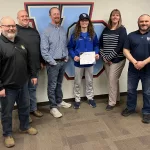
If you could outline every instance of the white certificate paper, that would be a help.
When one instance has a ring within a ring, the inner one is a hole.
[[[80,55],[80,65],[93,64],[95,64],[96,63],[95,58],[95,51],[91,52],[85,52],[81,54]]]

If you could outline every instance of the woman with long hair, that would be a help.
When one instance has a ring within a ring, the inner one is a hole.
[[[85,52],[95,52],[95,59],[99,59],[99,42],[96,33],[94,32],[94,28],[91,21],[89,17],[86,13],[82,13],[79,17],[79,19],[76,25],[74,33],[71,36],[70,40],[68,44],[69,54],[72,58],[74,60],[75,70],[74,90],[75,100],[74,107],[75,109],[79,109],[80,107],[80,90],[83,73],[85,73],[86,92],[86,96],[89,103],[93,108],[96,107],[96,104],[93,98],[94,97],[93,84],[93,64],[81,64],[80,61],[80,55]]]
[[[119,80],[120,76],[125,65],[126,60],[123,54],[123,46],[127,36],[126,30],[124,26],[122,24],[122,20],[120,11],[117,9],[115,9],[111,12],[108,23],[108,27],[105,28],[100,38],[100,54],[104,62],[104,66],[106,71],[106,73],[108,80],[109,98],[108,104],[106,108],[108,111],[113,109],[116,104],[116,103],[120,101]]]

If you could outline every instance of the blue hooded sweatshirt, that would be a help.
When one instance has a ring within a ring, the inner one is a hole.
[[[69,42],[68,45],[69,54],[72,58],[74,60],[74,57],[77,56],[79,57],[80,55],[80,53],[86,52],[90,52],[95,51],[95,54],[99,54],[99,43],[96,33],[93,38],[91,38],[89,33],[88,32],[86,33],[82,33],[82,31],[77,39],[75,39],[74,34],[72,34]],[[89,67],[93,65],[93,64],[84,65],[80,65],[80,62],[78,62],[74,61],[74,64],[77,67]]]

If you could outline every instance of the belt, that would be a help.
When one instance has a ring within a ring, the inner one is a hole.
[[[63,58],[59,59],[53,59],[56,61],[64,61],[65,59],[66,58]]]

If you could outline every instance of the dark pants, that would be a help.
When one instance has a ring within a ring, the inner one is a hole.
[[[50,108],[57,108],[57,104],[61,103],[62,101],[63,96],[62,89],[62,83],[65,71],[66,62],[62,61],[58,61],[57,64],[58,65],[51,65],[47,64],[47,68],[48,82],[48,87],[47,92],[48,90],[48,95],[50,106]]]
[[[23,88],[19,89],[5,89],[6,95],[6,97],[1,97],[1,108],[2,106],[1,115],[1,121],[3,129],[3,136],[8,136],[12,135],[12,113],[14,106],[14,104],[16,101],[18,109],[18,114],[20,122],[20,129],[23,130],[27,130],[29,127],[29,110],[30,112],[29,101],[28,86],[26,83]]]
[[[150,114],[150,75],[148,75],[140,71],[138,73],[128,72],[128,87],[127,104],[127,108],[130,110],[135,110],[137,103],[137,89],[139,81],[140,79],[142,84],[143,98],[143,104],[142,113],[145,114]]]
[[[30,101],[30,112],[36,111],[37,109],[37,101],[36,94],[37,84],[35,85],[32,84],[31,79],[30,77],[28,84],[28,88]]]

